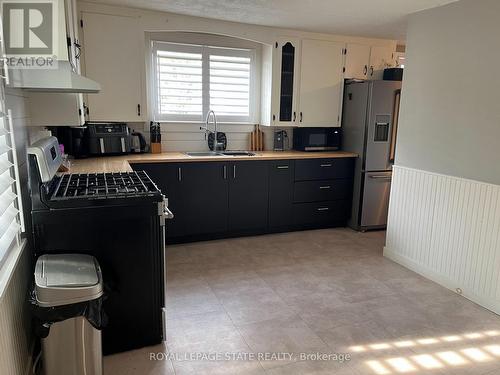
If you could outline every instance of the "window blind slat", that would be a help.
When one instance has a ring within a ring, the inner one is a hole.
[[[221,62],[225,62],[238,63],[236,62],[243,63],[250,63],[251,59],[248,57],[227,56],[220,55],[211,54],[213,55],[210,55],[210,60],[213,61]]]
[[[0,194],[0,215],[3,214],[12,203],[15,202],[17,196],[15,195],[11,188],[10,190],[6,190],[1,196]]]
[[[7,137],[5,136],[0,136],[0,155],[7,153],[10,149],[5,138]]]
[[[20,225],[14,220],[8,227],[4,234],[0,238],[0,264],[12,247],[17,236],[20,230]]]
[[[159,60],[158,65],[159,67],[166,68],[201,68],[202,66],[202,61],[192,60],[184,60],[180,61],[176,60]]]
[[[2,194],[10,188],[11,190],[12,186],[12,185],[15,181],[10,175],[10,170],[6,171],[0,175],[0,194]]]
[[[0,236],[1,238],[8,229],[11,223],[16,221],[16,218],[18,214],[18,210],[15,208],[14,203],[10,203],[12,204],[0,215]]]
[[[13,165],[8,158],[8,157],[7,153],[5,153],[0,155],[0,174],[2,174],[11,168]]]
[[[188,53],[169,51],[162,50],[158,50],[156,55],[160,58],[172,58],[186,60],[201,60],[202,58],[202,54],[194,53]]]

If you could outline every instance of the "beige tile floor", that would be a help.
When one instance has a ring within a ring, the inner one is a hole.
[[[383,257],[384,232],[359,233],[342,228],[260,236],[168,246],[167,331],[167,344],[105,357],[105,375],[226,374],[364,374],[370,375],[413,374],[459,374],[489,375],[500,374],[500,317],[433,283]],[[304,359],[299,353],[350,354],[350,361],[330,360],[316,361]],[[196,355],[235,353],[241,356],[239,360],[211,360],[186,357],[186,353]],[[266,353],[294,353],[292,357],[254,359]],[[166,359],[165,354],[179,356],[173,360]],[[151,353],[158,355],[158,360],[150,360]]]

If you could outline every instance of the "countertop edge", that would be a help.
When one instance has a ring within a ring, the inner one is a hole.
[[[269,151],[257,152],[255,156],[228,156],[206,157],[190,157],[181,152],[167,152],[159,154],[133,154],[117,156],[106,156],[72,160],[69,173],[98,173],[129,172],[133,170],[131,165],[147,163],[149,164],[172,163],[208,162],[255,161],[290,160],[296,160],[350,158],[357,158],[359,154],[342,151],[314,153],[294,151],[277,152]]]
[[[206,157],[193,157],[187,156],[184,158],[178,158],[172,157],[168,158],[155,158],[127,159],[128,164],[153,163],[173,163],[206,162],[229,161],[244,161],[267,160],[298,160],[302,159],[343,158],[357,158],[359,154],[351,153],[347,153],[339,155],[321,155],[313,156],[295,155],[291,156],[267,155],[243,156],[228,156]]]

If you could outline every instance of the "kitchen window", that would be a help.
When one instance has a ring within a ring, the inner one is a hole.
[[[156,121],[187,122],[203,122],[206,114],[210,110],[214,110],[220,122],[233,123],[249,123],[254,121],[255,71],[255,51],[251,49],[243,49],[227,48],[160,42],[154,41],[153,46],[153,92],[155,112],[154,116]]]

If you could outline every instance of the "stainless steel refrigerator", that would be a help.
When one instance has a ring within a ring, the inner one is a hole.
[[[355,169],[352,214],[348,225],[357,230],[381,229],[386,227],[392,171],[392,165],[394,161],[401,90],[401,81],[362,81],[360,82],[346,82],[344,95],[342,127],[343,131],[343,150],[358,153],[359,157],[356,161]]]

